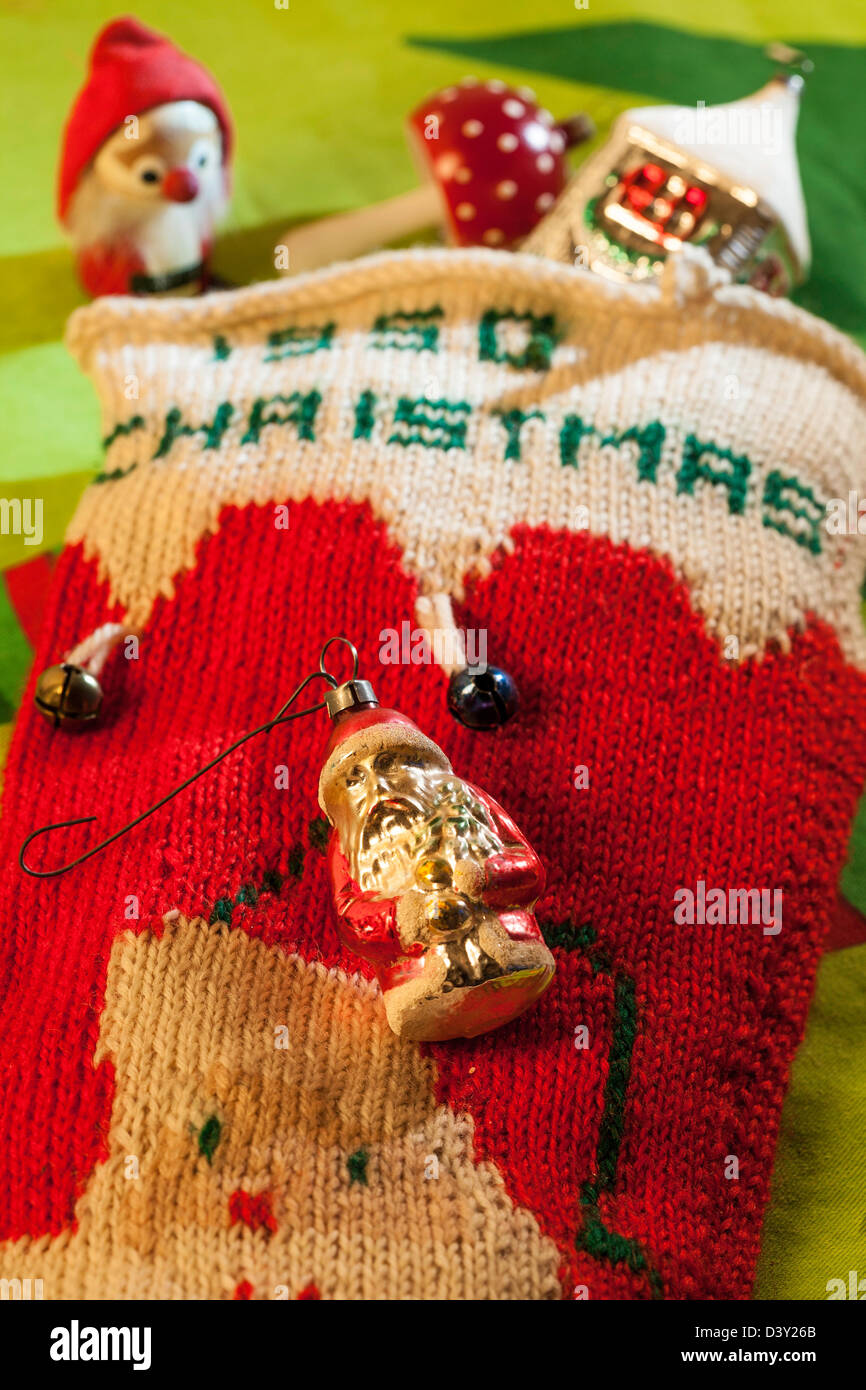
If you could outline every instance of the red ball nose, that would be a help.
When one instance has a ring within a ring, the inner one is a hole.
[[[193,200],[199,191],[199,184],[195,175],[188,169],[184,167],[177,167],[168,171],[162,183],[162,193],[167,199],[183,203]]]

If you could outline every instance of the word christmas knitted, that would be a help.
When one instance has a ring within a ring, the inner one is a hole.
[[[110,619],[141,632],[140,644],[109,659],[102,723],[71,739],[25,706],[9,753],[3,799],[2,933],[0,1276],[42,1279],[45,1298],[747,1298],[751,1288],[783,1096],[866,767],[866,648],[858,606],[865,540],[825,526],[828,505],[864,485],[854,456],[866,422],[866,360],[843,337],[793,306],[729,284],[698,255],[671,262],[659,287],[615,287],[582,270],[492,251],[391,253],[301,279],[188,301],[103,300],[74,315],[67,340],[102,400],[105,461],[72,519],[35,665],[38,672]],[[24,836],[47,820],[98,814],[97,824],[33,846],[38,866],[72,857],[158,799],[278,707],[334,632],[351,636],[382,703],[407,712],[464,775],[506,807],[546,865],[547,885],[536,914],[557,971],[537,1006],[508,1027],[472,1040],[422,1045],[392,1036],[371,971],[342,945],[331,905],[316,789],[327,732],[324,716],[295,722],[253,742],[105,852],[59,880],[25,879],[15,861]],[[521,689],[519,713],[496,733],[472,732],[448,714],[445,671],[397,638],[442,596]]]

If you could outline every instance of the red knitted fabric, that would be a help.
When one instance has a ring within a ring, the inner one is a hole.
[[[745,1298],[751,1287],[783,1090],[809,1002],[813,973],[866,764],[865,679],[843,660],[835,634],[817,621],[793,638],[790,653],[727,665],[665,560],[590,535],[521,527],[487,579],[471,583],[459,621],[489,631],[490,659],[513,673],[524,697],[517,718],[493,736],[458,727],[445,709],[445,676],[435,665],[375,668],[381,703],[401,709],[446,750],[456,769],[507,807],[548,866],[548,888],[537,914],[558,962],[555,982],[537,1007],[505,1031],[431,1049],[440,1101],[473,1117],[478,1159],[496,1164],[509,1195],[559,1248],[562,1295],[619,1298]],[[271,508],[225,509],[218,533],[199,542],[195,569],[178,577],[175,597],[158,599],[140,661],[111,660],[106,716],[100,732],[72,739],[50,729],[26,700],[8,759],[2,821],[0,976],[8,985],[0,1030],[0,1212],[3,1240],[60,1233],[75,1221],[75,1205],[105,1155],[115,1078],[110,1062],[92,1066],[112,941],[122,932],[161,931],[165,912],[223,920],[269,945],[353,973],[358,963],[342,951],[331,912],[314,795],[326,733],[324,718],[299,721],[254,742],[104,854],[54,883],[25,879],[14,860],[23,837],[45,821],[97,813],[98,823],[45,844],[45,861],[72,855],[152,802],[281,704],[331,632],[350,632],[370,670],[381,630],[413,605],[416,586],[366,504],[293,502],[288,534],[274,529]],[[75,546],[62,555],[34,668],[38,671],[111,613],[94,567]],[[675,925],[674,892],[698,883],[782,888],[785,924],[775,937],[754,926]],[[236,1192],[224,1224],[256,1227],[263,1241],[280,1213],[257,1190]],[[274,791],[274,765],[289,766],[292,794]],[[575,1047],[578,1026],[605,1045]],[[240,1267],[229,1290],[252,1296]],[[589,788],[575,790],[575,766],[587,767]],[[725,1176],[731,1154],[740,1176]]]

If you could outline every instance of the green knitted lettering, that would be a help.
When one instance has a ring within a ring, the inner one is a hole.
[[[308,833],[311,846],[324,853],[327,847],[330,830],[330,823],[323,817],[316,817],[309,822]]]
[[[586,1215],[586,1223],[575,1239],[577,1247],[585,1250],[597,1258],[605,1258],[613,1264],[624,1262],[635,1272],[646,1270],[647,1264],[645,1256],[636,1242],[605,1227],[596,1207],[582,1198],[582,1202]]]
[[[163,436],[153,458],[160,458],[167,455],[175,441],[182,436],[194,436],[200,434],[204,436],[204,449],[211,450],[219,448],[234,413],[234,407],[228,402],[223,402],[218,407],[211,423],[193,426],[182,423],[182,415],[180,409],[176,408],[171,409],[166,416]]]
[[[608,1060],[608,1073],[604,1096],[604,1107],[597,1142],[597,1173],[596,1184],[600,1190],[611,1190],[614,1185],[623,1132],[626,1096],[630,1075],[632,1054],[637,1031],[637,1015],[634,980],[629,976],[619,971],[614,978],[614,997],[615,1021]]]
[[[569,950],[582,950],[588,954],[588,948],[595,943],[597,936],[596,930],[590,925],[576,927],[568,921],[557,924],[539,921],[539,926],[546,943],[550,948],[557,947]]]
[[[92,481],[95,485],[119,480],[132,472],[139,466],[136,461],[125,468],[119,467],[109,471],[103,471],[93,477]]]
[[[215,904],[209,918],[209,923],[212,925],[217,922],[224,922],[230,925],[231,923],[234,904],[231,898],[227,897],[221,897]]]
[[[322,349],[327,349],[331,347],[335,326],[333,321],[320,326],[293,326],[270,333],[267,340],[268,350],[265,355],[265,362],[281,361],[293,357],[307,355]]]
[[[466,417],[471,409],[469,402],[453,402],[420,398],[401,397],[397,405],[394,422],[395,428],[387,442],[408,446],[416,443],[428,448],[437,448],[448,451],[452,448],[465,448],[467,422]]]
[[[600,439],[600,445],[618,447],[627,442],[634,441],[638,444],[637,472],[639,481],[657,482],[657,471],[666,435],[665,429],[660,421],[652,421],[643,427],[634,426],[619,433],[612,433]]]
[[[513,408],[509,411],[495,410],[491,413],[500,418],[505,429],[507,442],[504,456],[505,460],[521,460],[521,430],[525,422],[531,419],[545,419],[543,413],[538,410],[523,411],[517,408]]]
[[[213,338],[214,361],[225,361],[231,354],[232,348],[227,339],[222,335],[217,334]]]
[[[762,520],[764,525],[792,539],[815,555],[822,552],[821,526],[825,516],[825,506],[819,501],[811,487],[801,483],[795,477],[773,470],[766,478],[762,500],[765,511]],[[802,524],[796,527],[780,516],[767,515],[768,511],[785,514]],[[799,506],[795,503],[800,502],[805,505]]]
[[[424,351],[438,352],[439,327],[437,321],[443,317],[443,309],[436,305],[427,310],[399,311],[378,316],[372,330],[370,347],[377,349],[394,348],[399,350]]]
[[[127,436],[134,431],[145,427],[146,423],[145,418],[140,415],[134,415],[127,421],[118,423],[114,428],[102,441],[102,446],[105,451],[112,445],[117,438]]]
[[[209,917],[210,923],[222,922],[231,923],[234,908],[245,904],[251,907],[257,906],[261,894],[279,894],[285,880],[277,870],[268,870],[263,875],[261,887],[257,888],[253,882],[248,882],[242,885],[233,898],[227,894],[218,899]],[[301,851],[300,864],[297,876],[302,872],[303,856]]]
[[[314,424],[321,397],[319,391],[313,390],[305,394],[296,391],[288,395],[277,394],[266,398],[259,398],[254,401],[250,414],[246,431],[241,440],[242,444],[259,442],[261,431],[269,425],[292,424],[296,426],[299,438],[311,441],[315,439]],[[273,410],[268,414],[269,408],[276,405],[284,405],[290,408],[281,414]]]
[[[575,1248],[585,1251],[595,1258],[604,1259],[613,1265],[624,1263],[635,1273],[645,1273],[650,1286],[651,1298],[656,1301],[665,1298],[660,1274],[653,1268],[638,1241],[620,1234],[607,1227],[602,1220],[599,1210],[592,1197],[592,1186],[587,1183],[582,1191],[581,1204],[584,1214],[584,1224],[575,1237]]]
[[[507,364],[516,368],[530,368],[543,371],[550,367],[553,350],[561,337],[553,313],[537,316],[530,313],[518,313],[513,310],[488,310],[482,317],[479,328],[479,360]],[[526,325],[526,345],[518,352],[509,351],[500,345],[498,329],[504,323]]]
[[[684,442],[681,464],[677,477],[677,493],[694,495],[695,485],[699,479],[727,488],[729,512],[740,515],[744,512],[751,466],[749,459],[744,455],[735,454],[730,450],[711,443],[698,440],[696,436],[689,434]],[[707,455],[731,465],[727,468],[715,468],[706,461]]]
[[[361,393],[355,406],[355,424],[352,438],[359,439],[370,439],[375,422],[375,414],[376,394],[371,390],[366,390]]]
[[[595,433],[594,428],[586,423],[577,415],[569,414],[564,417],[559,436],[560,448],[560,462],[563,467],[578,467],[577,456],[579,447],[584,438],[591,436]]]
[[[213,1155],[221,1137],[222,1127],[220,1120],[216,1115],[210,1115],[198,1133],[198,1144],[199,1152],[205,1156],[209,1166],[212,1162]]]
[[[351,1183],[357,1182],[367,1186],[367,1165],[369,1156],[366,1150],[361,1148],[347,1157],[347,1167]]]
[[[602,1219],[599,1204],[601,1193],[614,1191],[624,1128],[625,1108],[638,1022],[635,982],[629,974],[613,967],[606,951],[597,947],[597,931],[590,924],[577,927],[568,920],[559,923],[539,922],[544,939],[551,948],[581,951],[588,959],[594,975],[603,974],[611,977],[613,985],[613,1018],[602,1113],[596,1145],[596,1171],[593,1179],[583,1182],[580,1199],[584,1222],[575,1237],[575,1247],[615,1265],[624,1262],[635,1272],[645,1272],[653,1299],[664,1297],[661,1278],[649,1261],[639,1242],[609,1228]]]

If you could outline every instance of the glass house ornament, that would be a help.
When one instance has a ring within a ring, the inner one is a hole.
[[[523,250],[589,268],[609,279],[647,281],[659,275],[668,256],[688,244],[706,248],[713,260],[737,279],[775,295],[784,295],[807,277],[811,254],[804,201],[796,153],[796,130],[804,73],[812,66],[797,53],[775,50],[774,56],[785,58],[787,66],[751,97],[712,107],[651,106],[627,111],[615,122],[607,142],[578,172],[553,209],[523,244]]]

